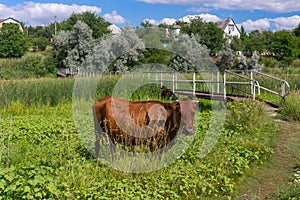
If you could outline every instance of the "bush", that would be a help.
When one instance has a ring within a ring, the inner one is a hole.
[[[289,120],[291,120],[300,121],[300,91],[295,91],[297,92],[293,93],[286,97],[285,101],[282,104],[279,109],[280,116],[284,119]]]
[[[265,108],[264,107],[263,103],[256,101],[247,100],[242,102],[235,101],[230,104],[227,110],[225,126],[228,129],[233,130],[239,132],[251,133],[252,134],[257,132],[257,130],[262,129],[267,125],[265,124],[271,124],[267,121],[269,121],[269,117]]]
[[[0,78],[3,79],[23,78],[40,77],[51,77],[56,76],[56,62],[54,58],[52,58],[52,55],[45,55],[37,54],[39,55],[32,54],[34,55],[26,55],[19,59],[1,59],[0,62]]]
[[[47,38],[41,37],[37,37],[39,38],[33,38],[31,41],[31,45],[32,45],[34,49],[32,50],[37,51],[45,51],[48,44],[49,44],[49,40]]]

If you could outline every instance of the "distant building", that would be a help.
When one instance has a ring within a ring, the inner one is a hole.
[[[228,18],[227,20],[223,20],[216,22],[216,25],[224,31],[224,37],[229,36],[235,36],[239,38],[240,38],[240,31],[239,29],[232,18]]]
[[[174,29],[174,32],[175,36],[178,36],[180,32],[181,28],[181,26],[179,25],[173,25],[172,29]]]
[[[114,24],[112,24],[107,27],[112,33],[112,35],[116,35],[121,33],[123,31],[121,29]]]
[[[20,30],[23,32],[24,30],[22,26],[21,22],[20,22],[17,20],[11,17],[10,17],[6,19],[0,19],[0,28],[1,28],[3,24],[10,23],[17,24],[18,25]]]

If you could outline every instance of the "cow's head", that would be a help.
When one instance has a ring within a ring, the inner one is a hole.
[[[179,108],[180,115],[181,119],[181,126],[183,133],[187,135],[191,135],[195,133],[195,130],[193,125],[194,121],[194,117],[196,110],[197,105],[199,102],[199,101],[186,98],[184,99],[177,100],[175,104],[176,104],[177,108]]]

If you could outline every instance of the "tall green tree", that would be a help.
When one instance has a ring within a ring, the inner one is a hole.
[[[293,32],[294,32],[295,36],[300,38],[300,22],[296,28],[295,28]]]
[[[0,30],[0,57],[3,58],[18,58],[23,56],[28,49],[28,40],[25,34],[20,30],[18,25],[11,23],[7,24],[3,24],[2,28]]]
[[[186,24],[181,24],[181,33],[184,33],[190,35],[194,35],[197,37],[197,41],[201,44],[206,46],[210,51],[211,53],[215,53],[223,49],[224,43],[225,45],[225,40],[223,34],[223,30],[218,27],[215,23],[209,22],[204,22],[200,17],[196,17],[198,18],[191,19],[190,23]]]
[[[57,24],[57,32],[64,30],[66,31],[70,31],[74,29],[74,25],[79,21],[83,22],[88,25],[91,30],[92,30],[92,34],[93,38],[99,38],[106,34],[111,33],[109,32],[111,31],[106,28],[111,24],[109,22],[105,21],[102,17],[98,16],[94,12],[86,11],[88,12],[78,13],[73,13],[69,18],[62,22]],[[51,26],[51,30],[54,30],[54,23],[53,23],[49,26]]]
[[[274,37],[273,41],[271,45],[271,50],[277,60],[281,62],[286,66],[287,66],[298,56],[299,52],[298,43],[297,45],[297,40],[296,36],[292,33],[288,31],[282,30],[284,31],[279,31],[274,33]]]

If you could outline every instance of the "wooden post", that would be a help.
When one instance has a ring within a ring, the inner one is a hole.
[[[251,83],[250,94],[251,95],[253,96],[254,89],[253,78],[253,73],[251,69],[250,74],[250,80],[251,78],[250,83]]]
[[[217,71],[217,92],[219,95],[220,91],[220,73],[221,72]]]
[[[196,80],[195,82],[196,78],[196,74],[194,71],[193,76],[193,95],[195,98],[196,94],[195,96],[196,88]]]
[[[172,91],[174,94],[175,90],[175,73],[173,73],[172,76]]]
[[[223,83],[224,89],[224,93],[223,96],[224,94],[224,99],[226,102],[226,71],[224,71],[224,76]]]

